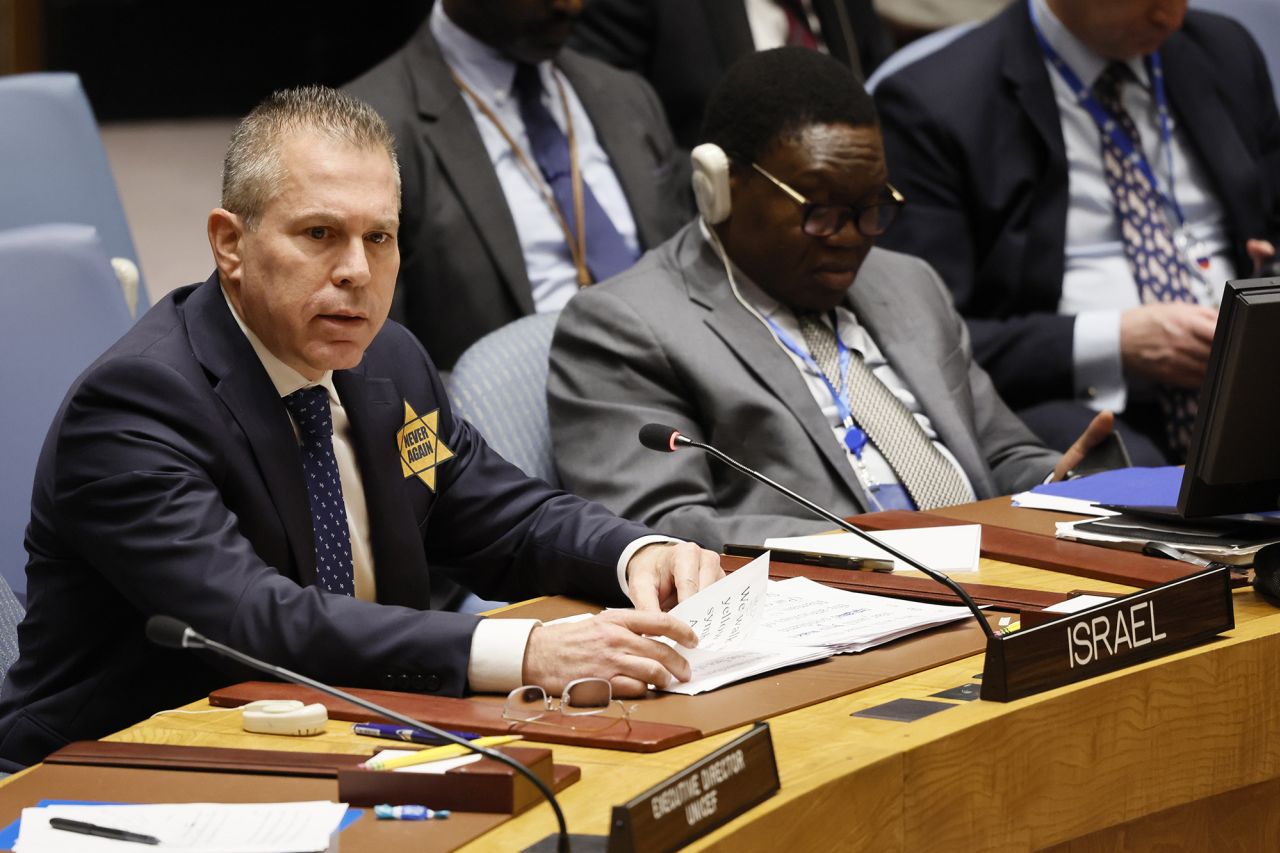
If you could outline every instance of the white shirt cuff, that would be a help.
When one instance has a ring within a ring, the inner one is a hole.
[[[681,540],[659,535],[650,535],[641,537],[631,542],[620,555],[617,566],[617,574],[619,585],[623,593],[630,600],[627,581],[627,566],[634,555],[642,548],[650,544],[665,543],[678,544]]]
[[[1086,406],[1097,411],[1108,409],[1119,412],[1124,410],[1127,395],[1120,350],[1120,311],[1085,311],[1076,315],[1073,330],[1073,353],[1074,383],[1076,395]]]
[[[473,692],[492,692],[505,693],[523,685],[523,662],[529,635],[533,629],[541,623],[533,619],[486,619],[478,623],[472,637],[471,651],[468,669],[468,685]]]

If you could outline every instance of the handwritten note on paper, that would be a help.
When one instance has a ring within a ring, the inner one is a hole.
[[[680,603],[670,611],[671,615],[688,622],[699,639],[699,649],[705,651],[727,647],[748,639],[759,619],[759,615],[765,603],[768,586],[768,555],[764,554],[719,581]]]

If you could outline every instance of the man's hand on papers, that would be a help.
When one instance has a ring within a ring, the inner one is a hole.
[[[1062,480],[1068,472],[1080,464],[1091,449],[1111,434],[1114,426],[1114,414],[1109,411],[1103,411],[1096,416],[1082,434],[1063,455],[1054,469],[1050,482]]]
[[[642,635],[664,636],[688,648],[696,647],[699,640],[687,623],[668,614],[633,610],[610,610],[585,620],[537,626],[529,636],[523,667],[524,684],[540,685],[554,696],[575,678],[597,677],[610,679],[615,696],[643,696],[650,684],[665,686],[676,681],[687,681],[691,674],[690,664],[673,648]]]
[[[637,610],[667,610],[723,577],[719,555],[690,542],[650,544],[638,550],[627,565],[628,594]]]

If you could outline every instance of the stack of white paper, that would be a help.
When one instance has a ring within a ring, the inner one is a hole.
[[[872,536],[930,568],[943,572],[976,571],[979,565],[981,537],[981,525],[973,524],[872,532]],[[855,557],[891,559],[888,553],[854,534],[842,533],[799,537],[771,538],[765,540],[765,547]],[[912,568],[895,560],[895,570]]]
[[[1084,542],[1131,551],[1141,551],[1145,544],[1152,541],[1170,544],[1181,550],[1213,561],[1243,566],[1252,565],[1256,554],[1262,547],[1280,540],[1264,533],[1248,540],[1233,538],[1232,531],[1218,533],[1206,528],[1184,527],[1120,515],[1105,520],[1105,529],[1096,518],[1056,523],[1056,538]]]
[[[778,582],[771,582],[764,622],[754,635],[753,641],[789,645],[799,643],[825,646],[835,653],[860,652],[930,627],[964,619],[970,616],[968,609],[961,606],[939,605],[833,589],[801,576]]]
[[[700,638],[700,646],[692,650],[674,646],[692,665],[692,680],[660,689],[690,695],[701,693],[769,671],[821,659],[837,653],[858,652],[930,627],[969,617],[967,608],[920,603],[829,588],[801,577],[775,583],[768,580],[768,553],[673,608],[671,614],[688,621]]]
[[[347,804],[319,801],[312,802],[228,804],[212,803],[124,805],[53,805],[23,810],[15,853],[86,853],[159,850],[176,850],[188,853],[316,853],[327,850],[347,810]],[[54,829],[48,823],[55,816],[156,837],[162,842],[157,846],[127,842]]]
[[[658,689],[690,695],[704,692],[763,673],[828,657],[834,653],[822,646],[793,644],[781,646],[752,643],[751,638],[761,621],[762,614],[768,605],[768,553],[682,602],[670,611],[672,615],[688,621],[699,638],[699,646],[691,650],[671,643],[690,663],[693,675],[690,681]]]

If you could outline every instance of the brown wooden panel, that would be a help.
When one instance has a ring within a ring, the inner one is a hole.
[[[633,718],[629,723],[619,723],[608,717],[564,717],[557,713],[548,713],[537,724],[515,723],[502,718],[502,698],[495,703],[401,692],[354,688],[341,688],[346,692],[383,706],[395,712],[439,727],[489,734],[536,734],[539,742],[564,743],[650,753],[701,738],[702,732],[693,727]],[[245,682],[215,691],[208,699],[216,707],[238,707],[249,702],[266,699],[297,699],[306,703],[318,702],[326,706],[330,718],[335,720],[392,722],[360,707],[308,687],[272,682]]]

